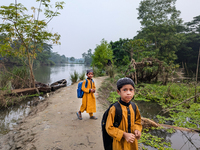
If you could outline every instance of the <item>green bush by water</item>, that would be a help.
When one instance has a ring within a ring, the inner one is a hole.
[[[76,83],[78,81],[79,75],[77,71],[76,72],[75,70],[73,74],[70,74],[70,80],[73,82],[71,83]]]
[[[80,81],[81,80],[84,80],[85,78],[85,72],[82,72],[79,76]]]

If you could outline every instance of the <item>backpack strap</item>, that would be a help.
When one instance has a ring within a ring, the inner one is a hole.
[[[131,104],[135,114],[135,118],[134,122],[135,124],[136,116],[136,107],[135,103],[131,101]]]
[[[115,117],[113,126],[116,127],[118,127],[120,125],[122,118],[122,110],[120,105],[119,102],[116,102],[114,105],[116,110],[115,111]]]
[[[85,88],[87,88],[87,87],[88,82],[86,78],[85,81],[86,79]]]
[[[88,79],[85,79],[86,81],[85,88],[87,88],[88,81],[87,80]],[[91,81],[92,79],[91,86],[92,88],[92,81],[94,84],[94,80],[92,78]]]

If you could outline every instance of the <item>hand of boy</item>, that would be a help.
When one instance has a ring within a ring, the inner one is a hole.
[[[95,93],[95,89],[91,89],[91,92],[94,93]]]
[[[128,143],[133,143],[135,139],[135,135],[131,133],[127,133],[125,132],[124,131],[123,136],[126,140]]]
[[[137,130],[134,131],[136,139],[140,139],[141,136],[141,132]]]

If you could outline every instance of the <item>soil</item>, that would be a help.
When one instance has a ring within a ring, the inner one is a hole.
[[[108,105],[106,101],[102,99],[98,96],[98,89],[106,77],[97,77],[99,78],[94,78],[95,84],[97,88],[97,92],[95,94],[97,105],[97,111],[94,115],[99,118],[97,120],[89,119],[89,115],[85,111],[82,115],[83,119],[81,120],[78,119],[76,113],[79,109],[82,103],[82,99],[77,98],[76,92],[78,83],[62,88],[58,90],[53,93],[47,94],[45,100],[38,100],[35,107],[33,107],[28,116],[19,122],[15,129],[4,136],[0,140],[0,149],[5,150],[12,150],[16,149],[23,150],[83,150],[102,150],[103,146],[101,128],[101,120],[102,116]]]

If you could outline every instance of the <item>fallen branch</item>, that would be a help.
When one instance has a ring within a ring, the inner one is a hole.
[[[164,114],[170,111],[170,109],[174,108],[179,105],[188,101],[200,95],[200,93],[198,93],[198,94],[183,101],[182,102],[175,105],[166,109],[162,110],[163,111],[163,115]]]
[[[143,128],[154,127],[161,127],[168,128],[172,128],[176,130],[186,131],[191,132],[199,132],[200,134],[200,130],[196,129],[186,128],[174,126],[165,124],[160,124],[153,121],[147,118],[143,118],[142,116],[141,121],[142,119],[142,124]]]

